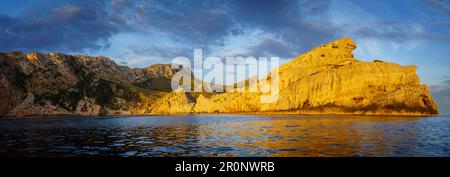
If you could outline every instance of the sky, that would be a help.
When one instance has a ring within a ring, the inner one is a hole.
[[[100,55],[109,57],[118,63],[132,67],[144,67],[157,63],[168,63],[177,56],[185,56],[192,57],[194,48],[202,48],[204,57],[211,56],[276,56],[285,62],[319,45],[347,36],[353,38],[358,47],[354,52],[356,58],[365,61],[371,61],[376,59],[408,65],[418,65],[417,71],[422,83],[429,85],[432,94],[438,103],[441,114],[450,114],[450,0],[444,0],[238,0],[231,1],[197,0],[167,1],[149,0],[0,0],[0,51],[47,52],[59,52],[73,54]]]

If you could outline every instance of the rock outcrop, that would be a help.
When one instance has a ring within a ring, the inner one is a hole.
[[[150,110],[150,114],[184,114],[191,113],[192,111],[193,105],[192,101],[188,98],[188,96],[184,91],[182,88],[179,89],[166,95],[162,98],[158,100],[149,108]]]
[[[437,114],[437,107],[429,93],[428,86],[420,84],[419,78],[416,74],[416,66],[402,66],[398,64],[378,61],[365,62],[355,59],[352,52],[356,47],[351,38],[343,38],[314,49],[277,68],[279,72],[279,100],[269,104],[262,104],[259,98],[260,93],[228,93],[218,94],[206,99],[201,97],[197,99],[194,111],[199,113],[254,112],[275,112],[308,113],[351,114],[410,115],[430,115]]]
[[[279,72],[279,99],[272,103],[262,103],[260,99],[261,92],[253,92],[199,93],[186,93],[182,90],[172,91],[170,85],[171,79],[177,71],[170,68],[170,65],[159,64],[140,69],[117,65],[107,57],[93,57],[55,53],[44,54],[40,53],[23,54],[19,52],[0,53],[0,116],[10,116],[14,117],[27,116],[109,115],[179,114],[188,113],[310,113],[350,114],[437,115],[437,107],[429,93],[428,87],[421,84],[416,72],[416,66],[402,66],[398,64],[380,61],[366,62],[355,59],[352,53],[356,46],[350,38],[343,38],[314,49],[277,68]],[[270,76],[265,76],[264,80],[270,81]],[[194,83],[200,80],[193,78]]]

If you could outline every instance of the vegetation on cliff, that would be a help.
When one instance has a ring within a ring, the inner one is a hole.
[[[5,116],[49,116],[72,115],[83,115],[144,114],[147,107],[168,92],[167,88],[161,89],[161,83],[170,84],[170,79],[165,75],[158,76],[158,74],[166,74],[171,71],[172,76],[174,71],[167,70],[171,65],[156,65],[151,68],[133,69],[118,65],[106,57],[92,57],[77,55],[68,55],[56,53],[43,54],[39,53],[32,53],[25,55],[19,52],[0,53],[0,81],[2,86],[0,88],[2,100],[0,104],[0,115]],[[164,73],[153,72],[155,70],[160,70],[164,67]],[[158,84],[151,81],[155,78],[159,78]]]

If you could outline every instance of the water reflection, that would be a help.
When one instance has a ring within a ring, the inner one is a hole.
[[[450,118],[445,116],[428,118],[412,117],[348,116],[254,116],[232,115],[193,115],[189,116],[163,116],[141,117],[49,119],[0,120],[0,155],[5,156],[162,156],[450,156]]]

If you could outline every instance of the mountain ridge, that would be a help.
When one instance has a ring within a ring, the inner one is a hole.
[[[366,62],[355,59],[352,52],[357,46],[351,38],[345,37],[313,49],[276,68],[279,73],[279,99],[274,103],[261,103],[260,92],[191,93],[180,90],[173,92],[170,86],[171,79],[178,70],[171,69],[170,64],[157,64],[144,68],[131,68],[117,64],[106,57],[94,57],[79,55],[69,55],[58,53],[33,53],[25,54],[18,52],[0,53],[0,97],[4,99],[0,103],[0,116],[7,117],[100,115],[141,115],[164,114],[217,113],[272,113],[279,112],[305,114],[340,114],[395,115],[438,115],[436,104],[430,94],[427,86],[420,83],[420,79],[416,74],[416,66],[402,66],[398,64],[380,61]],[[200,82],[194,77],[193,82]],[[267,76],[262,79],[269,80]]]

